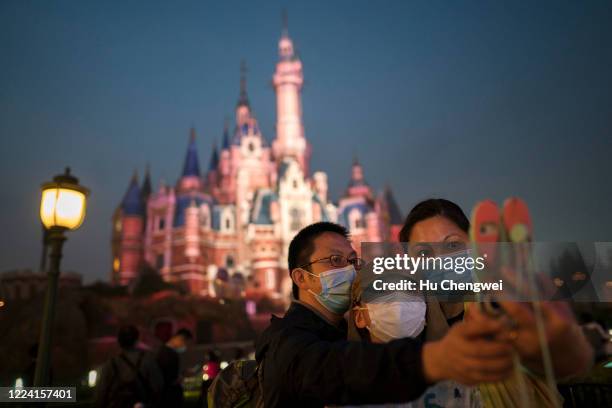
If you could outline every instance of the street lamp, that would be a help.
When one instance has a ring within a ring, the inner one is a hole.
[[[78,179],[70,174],[70,168],[66,168],[65,173],[54,177],[53,181],[44,183],[41,188],[42,192],[40,210],[40,216],[42,223],[48,234],[47,238],[51,250],[49,255],[50,261],[48,272],[48,283],[38,351],[34,382],[34,386],[48,386],[51,338],[60,268],[60,262],[62,255],[62,247],[65,240],[64,232],[68,230],[75,230],[81,225],[85,217],[86,199],[89,193],[88,189],[78,184]]]

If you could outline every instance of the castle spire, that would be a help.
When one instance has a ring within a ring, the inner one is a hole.
[[[229,149],[230,145],[229,126],[229,119],[227,116],[224,121],[224,126],[222,142],[222,150],[224,150]]]
[[[216,141],[213,141],[212,151],[210,160],[209,164],[209,168],[208,171],[213,171],[217,169],[219,162],[219,157],[218,152],[217,145]]]
[[[282,37],[289,37],[288,30],[288,18],[287,11],[288,10],[284,9],[282,11]]]
[[[200,171],[196,143],[195,141],[196,137],[196,133],[194,128],[192,127],[190,131],[190,137],[187,151],[185,159],[183,172],[182,177],[193,176],[200,177]]]
[[[282,11],[282,25],[281,38],[279,42],[279,55],[281,60],[292,60],[295,56],[293,44],[288,32],[288,21],[286,9]]]
[[[246,75],[247,71],[246,62],[243,58],[240,65],[240,91],[239,98],[237,106],[242,106],[251,107],[249,102],[246,87]]]
[[[121,209],[124,215],[144,216],[144,208],[141,194],[141,190],[138,183],[138,175],[136,170],[135,170],[131,179],[130,183],[122,201],[121,205]]]
[[[358,196],[362,196],[369,200],[373,199],[371,187],[367,183],[364,177],[363,168],[355,154],[353,161],[351,172],[351,176],[346,193],[346,196],[353,197]]]
[[[350,186],[354,186],[361,185],[365,184],[363,173],[363,169],[357,157],[357,155],[355,155],[353,159],[351,178]]]
[[[141,189],[141,193],[144,201],[145,200],[146,201],[149,197],[152,191],[152,186],[150,176],[150,167],[148,163],[147,162],[145,169],[145,174],[143,182]]]

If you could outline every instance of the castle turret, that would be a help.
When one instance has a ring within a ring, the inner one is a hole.
[[[148,163],[145,170],[145,174],[143,182],[141,189],[141,193],[144,205],[146,206],[146,202],[150,196],[152,192],[152,187],[150,175],[150,169]]]
[[[116,256],[114,257],[113,266],[114,271],[113,278],[113,282],[123,285],[127,285],[136,279],[140,270],[143,257],[143,233],[145,213],[145,208],[141,190],[138,183],[138,178],[135,172],[120,206],[119,215],[119,241]]]
[[[200,170],[196,144],[196,133],[194,128],[191,128],[189,142],[184,164],[182,175],[178,182],[177,188],[179,192],[183,192],[196,190],[200,190],[202,186],[201,185]]]
[[[224,127],[222,141],[222,146],[220,154],[219,171],[222,176],[228,176],[230,169],[230,146],[229,123],[229,118],[225,118]]]
[[[285,15],[283,31],[278,47],[279,56],[272,82],[276,92],[277,108],[276,138],[273,143],[273,149],[274,157],[278,164],[282,163],[284,158],[291,156],[297,160],[305,175],[309,175],[309,165],[311,150],[310,146],[305,138],[302,117],[301,91],[303,84],[302,64],[294,49],[293,42],[289,36]]]
[[[152,192],[152,188],[149,165],[147,163],[145,170],[145,174],[141,188],[142,206],[143,204],[144,211],[143,228],[146,228],[147,222],[147,204]]]
[[[213,191],[217,184],[217,179],[219,164],[219,155],[216,142],[214,142],[212,148],[211,156],[210,158],[208,170],[206,176],[206,183],[208,191]]]

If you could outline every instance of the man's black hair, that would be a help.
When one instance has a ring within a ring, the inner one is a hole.
[[[138,340],[139,336],[139,331],[135,326],[131,325],[127,325],[120,328],[117,336],[117,340],[119,344],[122,349],[129,349],[133,348],[136,344]]]
[[[330,232],[339,234],[346,238],[350,237],[347,229],[341,225],[329,222],[317,222],[306,227],[299,231],[290,243],[288,253],[288,265],[290,277],[292,270],[308,263],[312,254],[314,253],[314,240],[323,233]],[[292,291],[294,299],[299,299],[299,287],[292,281]]]
[[[175,335],[177,336],[181,336],[186,340],[191,340],[193,339],[193,335],[191,331],[185,328],[182,328],[178,330]]]

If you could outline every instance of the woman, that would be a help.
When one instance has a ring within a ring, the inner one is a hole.
[[[539,406],[555,406],[558,400],[556,390],[548,390],[539,376],[544,372],[533,313],[527,305],[514,302],[503,302],[502,306],[515,323],[513,341],[523,367],[517,367],[517,376],[501,383],[484,384],[475,389],[471,389],[447,382],[433,387],[415,404],[422,405],[437,403],[436,398],[441,398],[444,406],[479,406],[519,406],[527,399],[531,404]],[[411,250],[426,256],[439,256],[463,250],[469,243],[469,221],[459,206],[445,199],[430,199],[417,204],[409,214],[400,233],[400,241],[410,243]],[[581,374],[588,369],[592,361],[592,351],[566,305],[558,303],[547,303],[542,305],[545,317],[548,345],[557,377],[566,377]],[[447,302],[441,303],[434,299],[427,298],[426,324],[423,336],[426,341],[436,340],[442,337],[454,323],[469,317],[470,305],[459,302]],[[353,296],[354,305],[351,314],[353,335],[373,341],[383,340],[376,335],[376,316],[370,312],[371,306],[363,302],[358,287]],[[396,326],[403,326],[407,323],[397,319]],[[394,330],[398,335],[401,330]]]

